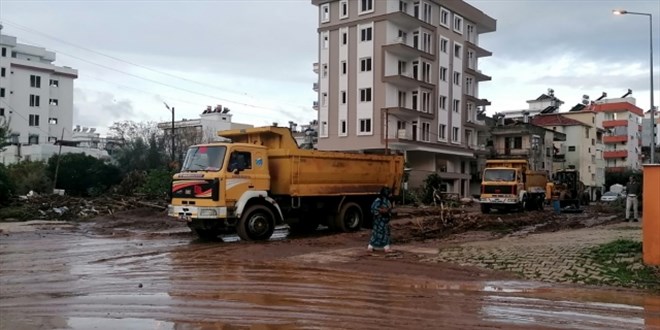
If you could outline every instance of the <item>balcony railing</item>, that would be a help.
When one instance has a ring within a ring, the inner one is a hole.
[[[316,82],[314,82],[313,85],[313,91],[318,92],[319,90],[319,84]]]
[[[319,63],[317,62],[315,63],[313,63],[313,72],[317,74],[319,73]]]
[[[622,126],[627,127],[628,125],[628,121],[626,120],[604,120],[603,123],[603,127],[605,128],[620,127]]]
[[[618,158],[626,158],[628,155],[628,151],[626,150],[618,150],[614,151],[604,151],[603,154],[603,158],[607,159]]]
[[[319,108],[319,106],[318,101],[313,101],[313,106],[312,106],[314,110],[318,110]]]
[[[603,136],[603,142],[606,143],[614,143],[627,142],[628,140],[628,136],[626,135],[614,135],[612,136]]]

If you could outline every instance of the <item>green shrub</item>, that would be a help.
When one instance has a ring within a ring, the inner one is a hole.
[[[165,170],[156,169],[149,172],[147,175],[143,185],[139,188],[139,192],[153,198],[163,198],[167,197],[168,193],[171,189],[172,179],[173,173]]]
[[[24,195],[32,191],[39,193],[50,193],[52,190],[52,179],[48,176],[47,165],[44,161],[22,161],[8,166],[8,170],[10,175],[13,179],[15,186],[15,193],[18,195]]]
[[[422,203],[429,204],[433,202],[433,188],[439,188],[443,180],[437,173],[431,173],[424,181],[423,191],[422,198]]]
[[[14,184],[12,178],[9,173],[8,169],[4,165],[0,163],[0,205],[7,204],[9,203],[9,200],[13,193],[14,189]]]
[[[120,170],[115,166],[107,164],[102,160],[87,155],[70,153],[61,155],[61,158],[57,180],[57,188],[66,190],[67,194],[79,196],[84,196],[97,195],[106,191],[112,186],[118,184],[121,180]],[[50,177],[54,177],[57,164],[58,156],[57,155],[50,158],[48,162],[48,171]]]

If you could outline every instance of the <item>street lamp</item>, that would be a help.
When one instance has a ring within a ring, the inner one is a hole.
[[[173,164],[175,160],[175,138],[174,133],[175,113],[175,109],[174,107],[170,108],[167,103],[163,102],[166,108],[170,111],[172,115],[171,126],[171,160]]]
[[[653,63],[653,32],[652,14],[648,13],[634,12],[623,10],[613,10],[613,15],[633,15],[648,16],[649,20],[650,32],[650,97],[651,137],[650,163],[654,165],[655,161],[656,135],[655,130],[655,117],[654,94],[654,86]]]

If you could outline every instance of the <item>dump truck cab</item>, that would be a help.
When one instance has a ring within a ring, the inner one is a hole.
[[[488,160],[484,169],[482,182],[480,199],[481,209],[483,213],[489,213],[491,209],[509,210],[514,209],[520,210],[533,209],[542,209],[545,197],[547,178],[547,173],[540,171],[532,171],[528,169],[528,163],[526,160],[512,159],[503,159],[501,160]]]

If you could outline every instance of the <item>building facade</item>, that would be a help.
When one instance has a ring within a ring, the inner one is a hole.
[[[36,47],[18,43],[15,37],[0,34],[0,115],[10,122],[9,126],[11,130],[10,140],[12,144],[29,145],[50,144],[64,137],[65,141],[71,138],[73,122],[73,86],[78,74],[77,70],[67,67],[61,67],[53,64],[56,58],[55,53],[40,47]]]
[[[594,111],[603,114],[603,126],[606,130],[603,140],[605,147],[603,156],[606,162],[606,171],[622,171],[626,169],[640,170],[642,161],[642,141],[641,134],[642,130],[641,121],[643,117],[643,111],[635,105],[635,99],[631,97],[611,99],[598,100],[594,106]]]
[[[319,130],[318,149],[325,150],[375,152],[382,153],[388,149],[405,154],[410,173],[410,186],[419,186],[430,173],[437,173],[446,181],[440,189],[465,195],[469,194],[470,162],[474,157],[475,149],[485,148],[486,124],[478,115],[489,102],[479,97],[479,83],[492,79],[479,70],[478,59],[493,54],[479,46],[479,34],[496,31],[496,21],[482,12],[463,1],[361,0],[311,0],[319,8],[319,58],[313,69],[320,75],[313,88],[319,92],[314,106],[318,111]]]
[[[584,183],[586,190],[594,201],[596,198],[596,191],[602,191],[605,183],[605,163],[603,159],[603,151],[602,142],[592,137],[597,130],[596,123],[589,124],[573,119],[567,117],[562,114],[542,114],[533,118],[532,123],[566,135],[565,141],[554,142],[554,159],[553,170],[555,171],[563,169],[574,168],[578,170],[580,174],[580,180]]]
[[[658,134],[660,125],[660,113],[656,111],[655,119],[653,124],[654,128],[652,131],[651,122],[652,120],[650,111],[647,111],[641,123],[642,129],[642,150],[644,151],[643,160],[642,158],[643,163],[650,163],[650,147],[653,135],[655,135],[656,145],[655,161],[656,163],[660,162],[660,134]]]

